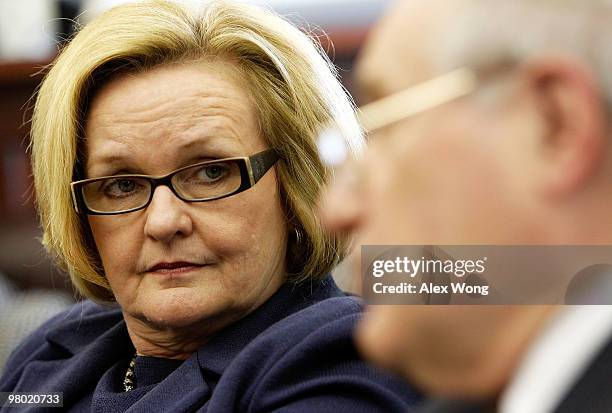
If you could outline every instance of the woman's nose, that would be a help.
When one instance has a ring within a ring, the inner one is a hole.
[[[158,186],[155,190],[151,201],[146,210],[146,221],[144,230],[146,236],[164,243],[169,243],[176,236],[180,236],[185,237],[191,235],[193,228],[193,223],[191,217],[186,209],[186,203],[180,199],[167,186]]]

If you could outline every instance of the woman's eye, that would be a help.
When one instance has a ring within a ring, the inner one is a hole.
[[[112,197],[123,197],[131,195],[139,191],[138,185],[135,181],[131,179],[124,179],[114,179],[105,184],[103,188],[105,194]]]
[[[135,183],[132,181],[124,179],[117,181],[117,187],[119,191],[124,192],[124,193],[133,191],[135,187]]]
[[[216,181],[224,177],[227,173],[227,169],[224,165],[218,164],[210,165],[204,166],[198,170],[197,175],[198,180],[207,182],[211,182]]]

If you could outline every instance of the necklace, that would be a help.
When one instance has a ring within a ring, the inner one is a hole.
[[[135,378],[134,371],[136,359],[136,355],[134,355],[131,360],[128,367],[123,381],[124,391],[128,392],[133,390],[135,386]]]

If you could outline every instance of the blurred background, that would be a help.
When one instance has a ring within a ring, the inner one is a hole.
[[[44,67],[51,62],[63,43],[72,36],[79,24],[83,25],[107,8],[128,1],[122,0],[0,0],[0,369],[13,348],[31,331],[44,321],[78,299],[73,292],[67,277],[59,272],[47,256],[39,241],[41,233],[37,221],[34,207],[31,175],[27,149],[29,142],[29,122],[34,93],[43,76]],[[390,0],[248,0],[272,8],[309,32],[328,35],[319,37],[324,48],[339,69],[342,81],[350,92],[354,92],[351,82],[351,71],[354,60],[365,37]],[[180,0],[184,3],[198,4],[206,0]],[[347,283],[339,270],[337,277],[340,284]]]

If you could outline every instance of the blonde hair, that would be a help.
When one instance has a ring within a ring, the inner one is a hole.
[[[231,2],[212,2],[199,11],[167,1],[158,0],[124,5],[110,9],[82,29],[63,50],[47,74],[38,92],[32,120],[31,152],[38,210],[44,233],[42,242],[68,272],[75,287],[84,296],[101,301],[112,301],[113,297],[85,219],[74,212],[68,183],[78,176],[82,161],[83,129],[88,102],[100,84],[118,73],[151,69],[159,65],[218,57],[230,59],[238,64],[249,83],[256,100],[262,135],[281,157],[275,168],[288,215],[289,227],[301,231],[302,237],[289,237],[287,258],[288,278],[296,282],[323,276],[333,268],[346,252],[347,240],[340,236],[325,233],[314,211],[318,194],[331,175],[319,158],[316,148],[316,137],[324,124],[334,120],[351,139],[349,146],[356,152],[362,147],[362,136],[354,115],[353,104],[336,78],[333,68],[316,43],[288,22],[268,10]]]

